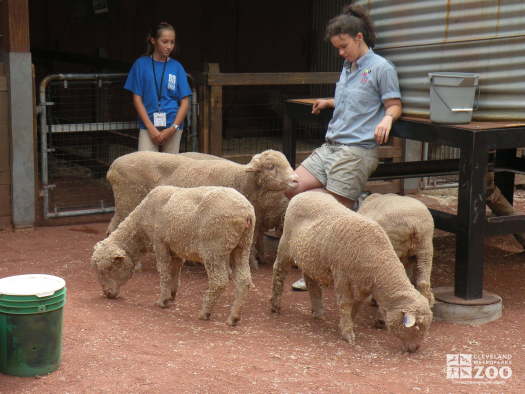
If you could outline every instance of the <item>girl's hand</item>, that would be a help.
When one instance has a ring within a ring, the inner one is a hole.
[[[148,133],[152,142],[156,145],[161,145],[163,141],[163,137],[161,132],[160,132],[155,128],[151,128],[153,129],[148,129]]]
[[[375,131],[375,141],[379,144],[383,144],[387,142],[388,140],[389,134],[392,127],[393,120],[392,116],[388,115],[385,115],[380,123],[376,126]]]
[[[334,100],[332,99],[317,99],[314,103],[312,107],[312,114],[318,115],[319,114],[321,110],[328,108],[334,107]]]

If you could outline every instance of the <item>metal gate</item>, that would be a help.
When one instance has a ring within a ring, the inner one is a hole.
[[[113,194],[105,175],[112,161],[123,155],[137,150],[138,126],[130,95],[123,87],[127,73],[117,74],[54,74],[46,77],[40,82],[39,128],[41,181],[44,219],[50,218],[112,212],[114,208]],[[186,120],[186,128],[181,141],[181,151],[196,150],[197,144],[196,100],[195,89],[193,89],[192,104]]]

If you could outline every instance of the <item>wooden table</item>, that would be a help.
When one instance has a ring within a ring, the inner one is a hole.
[[[394,124],[391,135],[396,137],[451,146],[460,148],[460,159],[436,160],[380,164],[370,179],[386,179],[459,174],[458,199],[457,215],[435,210],[431,210],[437,228],[456,234],[456,244],[454,294],[465,301],[483,298],[484,237],[488,236],[525,232],[525,215],[486,218],[485,210],[485,175],[488,170],[494,171],[496,184],[511,204],[513,200],[515,173],[525,173],[525,159],[516,157],[516,148],[525,146],[525,123],[507,122],[472,122],[468,124],[452,125],[432,123],[429,119],[410,117],[403,117]],[[285,114],[283,128],[283,150],[291,164],[295,166],[295,121],[312,119],[311,109],[314,99],[294,99],[285,101]],[[333,110],[323,110],[319,116],[321,120],[327,123],[331,118]]]

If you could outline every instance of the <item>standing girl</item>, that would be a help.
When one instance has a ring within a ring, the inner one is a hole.
[[[137,59],[130,70],[124,88],[133,93],[133,103],[138,115],[140,128],[138,150],[157,151],[172,153],[178,153],[183,129],[183,123],[189,108],[189,97],[192,93],[187,80],[187,75],[182,65],[177,61],[169,57],[175,46],[175,30],[170,24],[162,22],[150,32],[147,38],[147,51],[145,55]]]

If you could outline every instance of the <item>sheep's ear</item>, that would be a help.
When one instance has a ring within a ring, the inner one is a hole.
[[[403,325],[408,328],[412,327],[415,325],[416,321],[415,315],[413,313],[405,312],[404,311],[403,318]]]
[[[253,156],[251,160],[247,165],[246,170],[248,172],[255,172],[260,171],[261,161],[261,154],[257,154]]]

